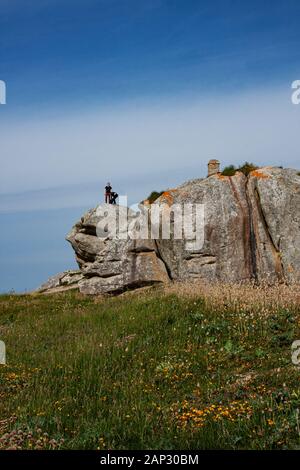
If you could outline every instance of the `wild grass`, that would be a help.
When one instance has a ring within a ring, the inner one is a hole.
[[[85,297],[76,292],[47,295],[0,295],[0,339],[6,342],[7,366],[0,366],[0,449],[263,449],[298,448],[300,443],[299,409],[300,405],[300,369],[291,362],[291,343],[300,338],[300,304],[298,287],[216,286],[189,283],[128,293],[114,298]]]

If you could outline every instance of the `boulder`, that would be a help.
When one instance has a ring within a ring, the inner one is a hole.
[[[294,170],[267,167],[251,173],[247,187],[252,219],[255,244],[253,248],[255,263],[255,273],[258,281],[295,283],[300,281],[300,177],[298,172]]]
[[[232,282],[251,280],[270,283],[280,282],[293,283],[300,281],[300,176],[296,170],[266,167],[251,172],[247,177],[239,171],[233,176],[223,176],[219,173],[203,180],[188,182],[177,189],[163,194],[157,202],[165,202],[171,204],[190,202],[195,203],[203,203],[205,207],[204,246],[198,251],[186,250],[186,240],[169,240],[159,239],[157,243],[161,257],[165,262],[173,279],[203,278],[211,281]]]
[[[176,189],[163,194],[156,203],[177,204],[204,204],[204,244],[199,249],[189,250],[185,236],[180,240],[176,240],[171,236],[170,240],[166,239],[159,239],[157,243],[161,257],[166,262],[172,279],[183,280],[194,278],[203,278],[213,282],[217,280],[231,282],[247,280],[252,276],[250,241],[250,219],[246,193],[246,178],[241,172],[232,177],[224,177],[217,174],[203,180],[189,182]]]
[[[249,281],[273,283],[279,282],[300,283],[300,176],[296,170],[271,167],[266,167],[251,172],[247,177],[239,171],[233,176],[224,176],[217,172],[207,178],[188,181],[175,189],[164,192],[153,204],[140,205],[140,214],[124,207],[103,204],[87,212],[74,226],[67,237],[75,252],[82,277],[78,283],[80,291],[87,294],[98,294],[123,291],[127,289],[174,280],[202,279],[214,282],[242,282]],[[186,204],[203,205],[203,225],[198,227],[192,219],[190,227],[184,227],[183,237],[178,238],[175,207],[183,208]],[[196,230],[200,240],[202,231],[203,243],[195,244],[188,237],[188,230]],[[120,230],[115,233],[106,229],[114,218]],[[170,237],[164,237],[161,231],[170,224]],[[159,207],[160,218],[149,222]],[[144,235],[154,228],[156,239]],[[103,219],[108,223],[103,225]]]
[[[57,292],[74,289],[78,289],[78,284],[84,277],[83,273],[79,270],[70,270],[57,274],[51,277],[35,291],[39,293]]]
[[[146,239],[131,240],[127,235],[128,231],[135,227],[135,221],[137,214],[129,209],[121,206],[103,204],[85,214],[74,226],[66,238],[71,244],[76,254],[76,258],[84,277],[79,283],[79,289],[83,294],[115,293],[131,288],[141,287],[146,285],[165,282],[169,280],[165,264],[159,257],[155,241]],[[105,215],[108,226],[114,217],[117,221],[118,229],[116,236],[108,232],[100,225]]]

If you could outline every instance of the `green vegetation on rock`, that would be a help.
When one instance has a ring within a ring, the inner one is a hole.
[[[255,170],[259,167],[255,165],[255,164],[247,162],[244,163],[244,164],[239,167],[235,167],[234,165],[230,165],[225,167],[222,172],[222,175],[227,176],[234,176],[237,170],[248,176],[250,172]]]
[[[152,191],[150,195],[149,195],[147,199],[151,204],[162,195],[164,191],[159,191],[161,192],[156,191]]]
[[[234,165],[231,165],[227,166],[223,169],[222,174],[224,176],[234,176],[235,172],[236,174],[237,169]]]

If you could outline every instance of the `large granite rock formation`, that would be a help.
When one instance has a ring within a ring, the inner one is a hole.
[[[133,240],[122,236],[129,229],[141,233],[143,224],[133,211],[119,206],[103,205],[87,212],[73,228],[67,237],[73,248],[83,277],[79,280],[78,285],[81,292],[89,294],[95,294],[121,291],[125,289],[174,280],[203,279],[211,281],[236,282],[253,280],[270,283],[281,282],[292,283],[300,282],[300,177],[296,170],[267,167],[251,172],[247,177],[239,171],[232,177],[215,174],[207,178],[190,181],[173,190],[166,191],[153,205],[142,204],[139,209],[150,216],[158,204],[163,205],[159,227],[169,218],[169,208],[174,205],[197,204],[204,204],[204,242],[202,247],[191,249],[185,236],[181,239],[177,239],[174,234],[174,224],[175,216],[171,217],[171,234],[169,240],[160,236],[157,240],[142,238]],[[99,223],[106,211],[110,211],[109,217],[117,216],[123,218],[126,212],[128,220],[120,225],[120,230],[116,237],[102,229],[99,235]]]
[[[80,292],[87,294],[94,294],[112,292],[118,292],[128,288],[134,288],[156,283],[161,283],[169,280],[165,264],[159,256],[155,240],[133,240],[129,238],[123,238],[122,234],[126,235],[131,223],[135,224],[136,213],[124,207],[104,204],[87,212],[73,228],[67,237],[75,251],[78,264],[84,277],[79,283]],[[104,215],[108,213],[109,217],[107,224],[116,214],[118,224],[121,228],[118,233],[116,238],[100,230],[99,223]],[[119,224],[119,219],[124,218],[128,219]]]
[[[254,279],[259,282],[273,283],[278,281],[291,283],[300,281],[300,177],[296,170],[267,167],[253,171],[247,178],[241,171],[230,177],[217,174],[205,179],[186,183],[177,189],[163,194],[160,199],[172,204],[188,202],[205,204],[205,229],[204,244],[200,251],[186,251],[185,240],[158,240],[159,253],[168,267],[172,279],[204,278],[211,281],[236,282]]]

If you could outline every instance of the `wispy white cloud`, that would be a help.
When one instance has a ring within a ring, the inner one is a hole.
[[[89,183],[99,181],[99,190],[106,179],[118,181],[128,194],[133,190],[135,180],[156,188],[155,175],[174,175],[174,182],[178,180],[178,174],[182,173],[181,179],[205,175],[207,159],[217,157],[223,164],[238,163],[249,160],[262,164],[270,164],[297,167],[299,163],[300,106],[292,105],[290,83],[284,89],[269,89],[224,96],[218,95],[206,99],[188,97],[171,101],[166,99],[155,102],[135,102],[109,109],[88,109],[78,114],[66,115],[56,118],[15,122],[9,121],[0,128],[1,158],[0,193],[4,194],[78,184],[89,187]],[[48,191],[49,208],[54,197],[57,206],[65,207],[66,192],[60,190],[59,197]],[[34,194],[31,194],[31,208],[34,202]],[[172,178],[168,177],[167,184],[171,184]],[[6,201],[2,198],[1,208]]]

